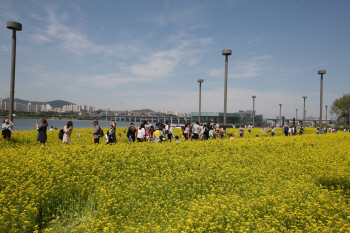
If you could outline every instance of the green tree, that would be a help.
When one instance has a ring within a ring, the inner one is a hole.
[[[330,113],[337,116],[337,121],[345,121],[349,126],[349,119],[350,101],[350,94],[344,94],[341,98],[334,100],[333,104],[331,106]]]

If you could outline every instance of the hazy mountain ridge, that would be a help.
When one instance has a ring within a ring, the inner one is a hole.
[[[15,98],[15,102],[18,104],[26,104],[31,103],[32,105],[36,105],[36,104],[40,105],[44,104],[48,104],[53,108],[61,108],[65,105],[69,105],[73,104],[74,106],[74,103],[67,101],[61,100],[45,101],[46,102],[32,101],[24,100]],[[6,98],[1,101],[9,103],[10,99],[8,98]]]

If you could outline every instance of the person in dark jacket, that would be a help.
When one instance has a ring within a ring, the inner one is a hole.
[[[113,121],[111,124],[111,129],[107,132],[108,134],[108,140],[107,144],[111,144],[116,142],[116,125]]]
[[[3,140],[5,143],[7,139],[7,142],[10,142],[12,132],[13,124],[8,118],[5,118],[2,125],[2,132]]]
[[[130,127],[128,129],[127,133],[127,137],[132,139],[134,143],[135,141],[135,136],[136,130],[133,123],[130,123]]]
[[[289,128],[286,124],[286,126],[284,126],[283,131],[286,137],[287,136],[288,136],[289,131],[288,133],[289,129]]]
[[[39,126],[39,124],[37,121],[36,126],[38,132],[39,130],[38,138],[37,136],[37,141],[39,141],[41,146],[42,146],[43,149],[45,147],[45,143],[47,139],[47,134],[46,134],[48,123],[46,119],[43,119],[41,120],[42,126]]]
[[[202,135],[202,139],[204,140],[208,140],[209,136],[209,130],[207,125],[206,124]]]

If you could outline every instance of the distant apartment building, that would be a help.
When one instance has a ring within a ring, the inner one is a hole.
[[[37,105],[32,105],[31,103],[23,104],[15,102],[14,103],[14,111],[31,112],[36,112],[40,111],[44,112],[53,111],[53,109],[51,105],[49,104],[44,104],[40,105],[36,104]],[[0,103],[0,109],[3,110],[9,110],[9,104],[6,102],[1,100]]]
[[[41,106],[41,111],[44,112],[52,111],[52,108],[50,104],[44,104],[42,105]]]

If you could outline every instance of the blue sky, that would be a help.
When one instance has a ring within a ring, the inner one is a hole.
[[[17,33],[16,98],[38,101],[49,101],[59,99],[116,110],[129,110],[145,108],[183,112],[198,111],[198,79],[204,79],[202,86],[202,112],[223,111],[224,89],[224,58],[221,54],[223,49],[232,49],[232,54],[228,59],[228,112],[252,109],[252,95],[256,95],[256,112],[270,118],[275,118],[279,113],[279,104],[282,103],[282,114],[289,118],[295,117],[295,109],[299,109],[298,118],[302,116],[303,101],[302,96],[307,95],[306,106],[307,116],[319,117],[320,76],[317,71],[323,69],[327,70],[324,80],[324,105],[331,105],[334,100],[349,92],[350,82],[347,69],[350,61],[350,32],[348,24],[350,20],[350,1],[208,1],[35,1],[0,1],[0,98],[9,97],[10,81],[11,41],[12,32],[6,28],[6,21],[22,22],[23,30]]]

